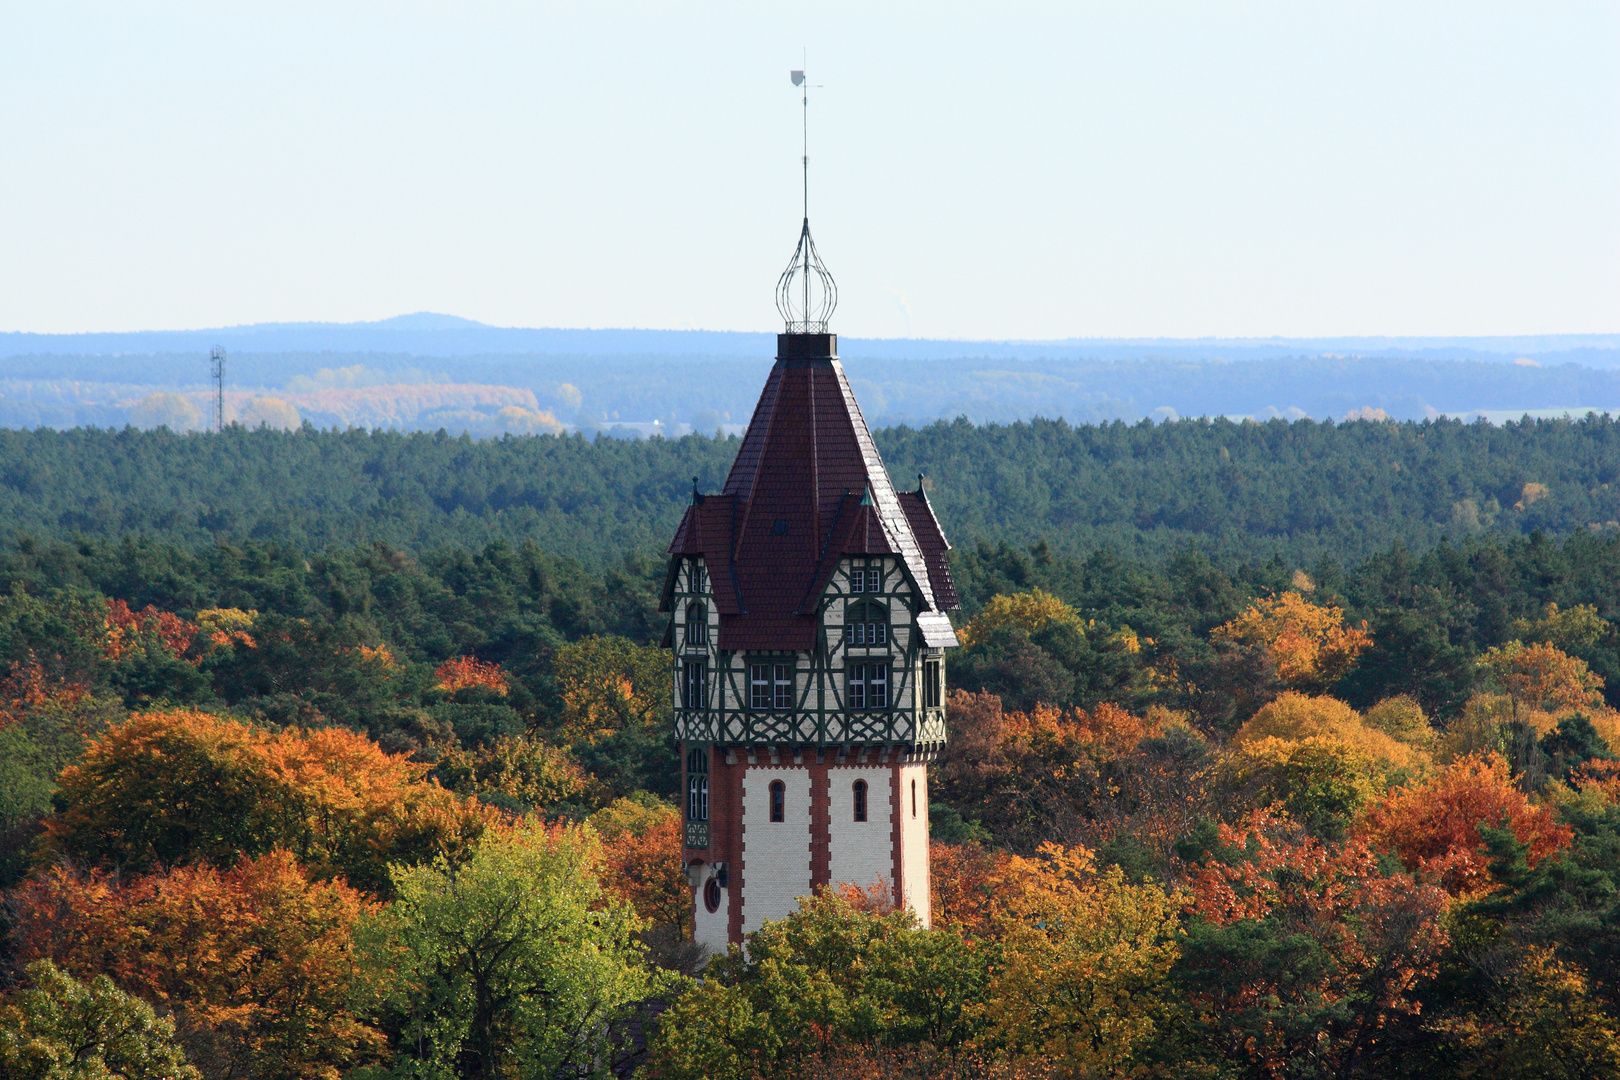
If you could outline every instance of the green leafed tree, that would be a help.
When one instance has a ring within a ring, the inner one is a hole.
[[[624,1048],[623,1027],[640,1002],[666,989],[670,978],[648,967],[637,933],[643,926],[628,904],[608,897],[596,877],[597,841],[589,828],[542,826],[531,821],[510,831],[487,834],[465,863],[395,868],[396,901],[371,923],[368,946],[374,963],[393,977],[384,1007],[398,1030],[397,1050],[388,1075],[432,1080],[608,1076]]]
[[[173,1021],[157,1016],[151,1006],[123,992],[105,975],[83,984],[60,971],[50,961],[38,961],[25,970],[34,987],[0,997],[0,1075],[10,1080],[198,1080],[199,1076],[175,1042]]]

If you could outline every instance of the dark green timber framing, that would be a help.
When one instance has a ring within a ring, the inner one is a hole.
[[[915,623],[919,594],[903,561],[893,556],[859,556],[843,558],[816,606],[819,628],[814,649],[806,652],[744,652],[719,649],[720,619],[701,558],[680,557],[672,597],[669,641],[673,644],[676,681],[675,719],[677,739],[688,746],[719,745],[842,748],[852,749],[886,747],[930,758],[946,743],[943,649],[925,647]],[[884,706],[851,710],[849,680],[857,665],[886,671]],[[754,708],[751,698],[751,665],[770,665],[773,678],[772,708]],[[863,624],[883,620],[882,644],[856,643],[846,631],[847,613],[861,611]],[[791,666],[791,707],[775,708],[775,665]],[[689,701],[688,664],[704,664],[701,701]],[[932,698],[921,687],[927,659],[940,684]],[[702,616],[707,630],[688,635],[687,619]],[[873,570],[878,571],[878,591],[868,589]],[[859,571],[859,592],[853,585]]]

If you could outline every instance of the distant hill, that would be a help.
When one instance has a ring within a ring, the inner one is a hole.
[[[393,353],[430,357],[517,353],[574,356],[624,356],[631,355],[768,357],[774,354],[775,332],[732,332],[689,330],[513,328],[495,327],[450,315],[423,312],[360,323],[270,323],[196,330],[68,334],[0,333],[0,356],[115,356],[206,351],[213,345],[256,353]],[[921,359],[980,357],[1015,359],[1121,359],[1142,358],[1251,360],[1326,354],[1447,359],[1510,360],[1520,356],[1539,357],[1543,363],[1579,362],[1594,366],[1620,366],[1620,334],[1572,334],[1507,337],[1334,337],[1328,338],[1068,339],[1041,341],[841,338],[841,353],[848,358]]]
[[[216,330],[69,335],[0,334],[0,427],[109,427],[165,421],[178,428],[200,426],[208,415],[208,348],[219,343],[228,349],[227,390],[232,406],[257,397],[275,397],[277,414],[327,427],[359,426],[494,435],[563,428],[620,435],[734,432],[747,421],[776,348],[773,333],[496,328],[448,315],[419,313],[361,324],[265,324]],[[1353,414],[1417,420],[1442,414],[1468,418],[1620,411],[1620,335],[1550,335],[1514,338],[1382,338],[1135,340],[1016,342],[842,339],[839,348],[868,419],[877,425],[924,425],[939,419],[1006,422],[1040,416],[1078,423],[1192,416],[1341,418]],[[168,393],[194,403],[178,411],[152,399]]]

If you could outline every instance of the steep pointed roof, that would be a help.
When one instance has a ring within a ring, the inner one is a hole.
[[[896,493],[836,355],[836,334],[782,334],[778,354],[725,485],[719,495],[695,496],[670,548],[671,555],[702,555],[708,564],[721,618],[719,648],[798,651],[814,647],[820,597],[841,556],[893,554],[911,579],[924,612],[918,620],[928,645],[955,645],[945,611],[957,605],[945,558],[949,546],[921,492]]]

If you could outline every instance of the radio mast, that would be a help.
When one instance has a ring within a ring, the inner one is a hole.
[[[222,433],[225,423],[223,396],[223,378],[225,369],[226,353],[224,347],[215,345],[211,350],[210,355],[212,377],[216,383],[216,400],[215,417],[218,431]]]

